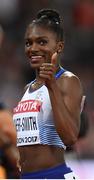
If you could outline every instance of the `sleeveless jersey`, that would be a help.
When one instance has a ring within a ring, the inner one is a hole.
[[[29,91],[29,87],[26,91],[23,97],[16,108],[14,108],[13,120],[16,127],[17,133],[17,146],[33,145],[36,144],[51,145],[61,147],[65,149],[66,149],[66,147],[60,138],[56,130],[53,117],[52,108],[47,87],[44,85],[43,84],[40,88],[32,92]],[[60,77],[65,71],[63,68],[55,75],[56,79]]]

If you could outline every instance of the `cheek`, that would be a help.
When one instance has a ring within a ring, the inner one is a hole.
[[[56,47],[51,48],[53,47],[49,48],[46,48],[44,51],[46,62],[50,63],[51,61],[52,55],[57,51]]]
[[[50,51],[47,56],[47,60],[49,61],[46,62],[51,62],[52,53]]]
[[[27,48],[25,46],[24,50],[26,54],[27,52]]]
[[[45,62],[50,62],[50,60],[52,55],[52,51],[48,48],[46,48],[42,50],[43,54],[44,54]]]
[[[29,49],[25,47],[25,54],[28,55],[29,55]]]

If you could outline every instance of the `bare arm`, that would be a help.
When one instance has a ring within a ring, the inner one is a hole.
[[[2,109],[4,110],[0,110],[0,149],[3,154],[3,156],[1,155],[2,156],[3,166],[5,167],[7,174],[8,178],[10,178],[10,174],[14,179],[14,177],[18,178],[19,176],[19,161],[20,157],[19,155],[18,148],[16,146],[16,130],[14,124],[13,125],[12,115],[10,111],[6,109]],[[4,155],[4,159],[3,157]]]
[[[54,75],[56,70],[55,65],[57,56],[55,53],[54,56],[52,58],[51,64],[44,63],[40,69],[40,77],[44,79],[45,81],[45,85],[47,86],[49,93],[53,111],[54,120],[57,132],[63,141],[66,145],[74,144],[76,141],[78,136],[80,124],[80,116],[82,95],[82,89],[80,81],[77,76],[76,76],[70,72],[65,72],[64,75],[57,80],[54,78]]]
[[[16,145],[16,131],[15,126],[12,119],[12,114],[9,110],[5,109],[3,110],[1,110],[0,113],[0,128],[5,135],[8,136],[13,144]]]
[[[50,87],[48,87],[48,89],[51,101],[53,112],[55,123],[56,128],[59,135],[65,144],[68,145],[75,143],[75,142],[77,139],[79,131],[80,123],[80,116],[81,106],[82,94],[82,90],[80,82],[78,78],[72,74],[70,73],[68,74],[67,72],[67,75],[61,76],[63,77],[57,80],[58,81],[54,80],[50,85]]]

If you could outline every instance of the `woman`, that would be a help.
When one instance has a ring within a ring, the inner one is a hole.
[[[79,78],[72,73],[62,68],[58,58],[64,47],[63,36],[63,31],[61,22],[60,17],[57,11],[49,9],[40,10],[36,18],[27,28],[25,35],[25,51],[30,63],[31,67],[35,69],[36,73],[36,79],[27,86],[27,89],[23,97],[16,108],[14,110],[14,115],[13,119],[16,126],[17,132],[17,144],[19,148],[21,159],[21,165],[22,171],[21,178],[29,179],[40,179],[38,178],[56,179],[75,178],[71,169],[66,166],[64,158],[64,152],[67,146],[74,144],[77,140],[78,135],[79,131],[80,121],[80,114],[82,94],[82,89]]]

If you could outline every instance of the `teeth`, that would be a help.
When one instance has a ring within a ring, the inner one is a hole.
[[[43,56],[33,56],[30,58],[34,59],[37,58],[41,58]]]

